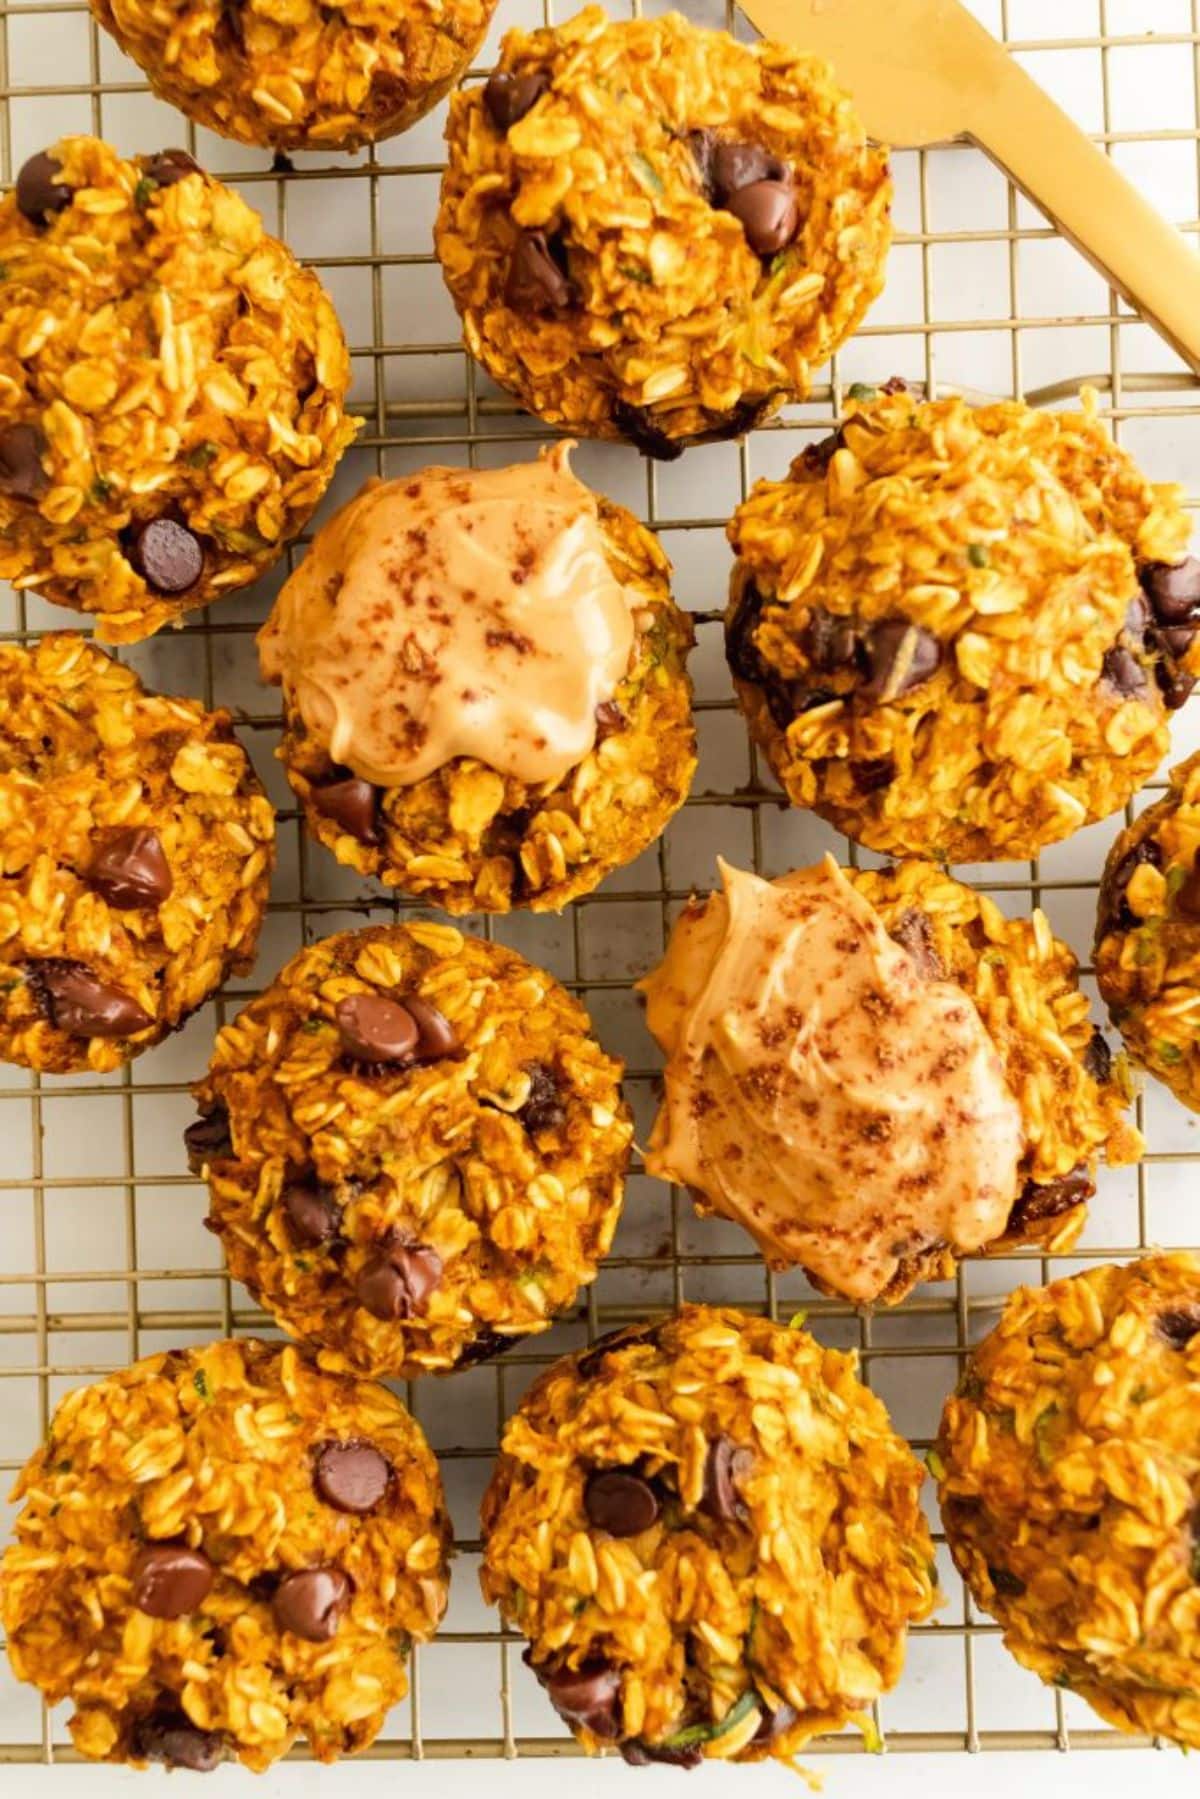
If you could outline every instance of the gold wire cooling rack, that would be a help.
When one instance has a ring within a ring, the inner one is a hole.
[[[779,473],[804,442],[828,432],[848,383],[899,374],[925,385],[1063,403],[1090,379],[1116,432],[1156,478],[1185,478],[1200,462],[1200,386],[975,150],[949,145],[896,157],[898,231],[885,297],[811,399],[744,443],[691,450],[680,464],[657,467],[618,447],[583,446],[578,471],[635,509],[661,533],[698,626],[696,673],[702,760],[694,796],[660,845],[560,919],[506,918],[483,927],[543,962],[583,996],[606,1043],[629,1059],[628,1086],[644,1134],[652,1106],[653,1061],[628,983],[658,957],[674,906],[712,879],[715,850],[768,874],[847,846],[813,819],[787,812],[764,781],[733,708],[720,645],[725,519],[755,477]],[[865,1373],[919,1449],[927,1446],[960,1357],[1015,1282],[1187,1238],[1200,1151],[1192,1119],[1152,1085],[1137,1105],[1152,1151],[1139,1169],[1104,1176],[1086,1236],[1068,1260],[1025,1254],[961,1267],[954,1282],[922,1289],[897,1312],[868,1317],[810,1294],[800,1278],[772,1278],[733,1227],[696,1221],[685,1199],[636,1172],[614,1251],[577,1317],[494,1365],[409,1389],[409,1400],[442,1458],[461,1550],[446,1630],[414,1657],[412,1692],[370,1753],[375,1757],[546,1756],[577,1753],[475,1590],[477,1507],[502,1422],[535,1372],[562,1349],[688,1296],[790,1313],[804,1305],[819,1336],[860,1350]],[[158,102],[88,18],[85,0],[0,0],[0,177],[65,131],[97,131],[128,152],[182,142],[245,194],[327,283],[347,325],[366,430],[338,476],[342,496],[367,473],[396,474],[431,460],[491,464],[527,453],[540,434],[465,359],[428,245],[440,156],[440,115],[362,158],[300,156],[283,164],[196,131]],[[115,1077],[47,1080],[0,1070],[0,1471],[9,1477],[34,1447],[63,1391],[148,1352],[221,1334],[266,1331],[268,1322],[221,1272],[199,1185],[185,1173],[179,1139],[214,1030],[249,985],[204,1010],[180,1036]],[[1189,234],[1200,232],[1200,0],[974,0],[974,9]],[[912,1637],[904,1681],[878,1708],[877,1727],[888,1750],[934,1751],[1138,1746],[1108,1730],[1073,1695],[1047,1690],[1007,1659],[992,1623],[974,1612],[940,1543],[946,1607]],[[281,809],[281,860],[258,977],[325,932],[401,909],[310,850],[270,755],[278,720],[254,681],[251,637],[274,583],[221,603],[201,621],[128,654],[154,683],[230,705]],[[1119,820],[1094,828],[1028,866],[967,870],[1009,910],[1044,902],[1056,929],[1087,957],[1098,872]],[[0,1683],[0,1762],[73,1761],[61,1717],[8,1677]],[[76,621],[29,596],[0,597],[0,638],[22,638]],[[501,0],[497,28],[549,19],[549,0]],[[812,1755],[862,1750],[847,1736],[814,1745]],[[1200,743],[1185,713],[1175,739],[1178,754]]]

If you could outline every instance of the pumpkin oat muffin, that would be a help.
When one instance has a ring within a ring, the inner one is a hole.
[[[351,370],[341,329],[325,292],[243,201],[177,149],[127,160],[94,137],[69,137],[27,161],[0,209],[0,578],[97,617],[97,634],[107,642],[134,641],[258,577],[274,563],[316,506],[357,427],[342,410]]]
[[[1171,597],[1190,529],[1177,486],[1152,486],[1102,429],[1090,389],[1079,413],[1040,413],[1014,401],[973,408],[958,397],[925,402],[891,382],[878,397],[854,398],[842,429],[795,460],[785,481],[758,483],[728,526],[738,557],[726,621],[729,661],[750,728],[794,804],[811,807],[855,840],[886,853],[965,861],[1024,858],[1119,808],[1155,768],[1168,747],[1167,714],[1191,693],[1200,665],[1194,630],[1181,630]]]
[[[74,633],[47,635],[30,647],[0,646],[0,1058],[47,1073],[108,1072],[162,1040],[234,974],[244,974],[253,963],[274,861],[274,813],[224,711],[206,712],[197,702],[152,693],[132,672]]]
[[[860,121],[824,63],[794,48],[763,42],[743,46],[727,33],[696,27],[678,14],[615,23],[591,5],[561,27],[507,33],[495,75],[452,98],[447,131],[449,154],[434,242],[471,351],[492,377],[541,418],[588,437],[627,438],[655,457],[675,458],[687,444],[741,435],[787,400],[806,396],[815,371],[850,334],[882,287],[891,193],[886,151],[869,147]]]
[[[403,131],[432,108],[466,70],[487,29],[496,0],[353,0],[331,7],[314,0],[235,0],[90,0],[94,16],[146,73],[156,93],[201,125],[240,142],[282,149],[352,150]]]
[[[1190,1747],[1200,1746],[1200,1600],[1197,1493],[1200,1480],[1200,1256],[1179,1253],[1150,1256],[1125,1267],[1103,1266],[1010,1296],[998,1325],[975,1351],[946,1410],[931,1456],[950,1549],[977,1603],[1000,1621],[1009,1651],[1048,1683],[1076,1692],[1109,1722],[1126,1731],[1151,1733]]]
[[[729,1309],[689,1306],[662,1322],[616,1332],[586,1352],[557,1361],[529,1391],[504,1432],[501,1454],[483,1505],[483,1594],[530,1643],[525,1657],[558,1712],[589,1753],[614,1745],[628,1763],[791,1760],[812,1737],[852,1722],[871,1735],[867,1708],[900,1676],[907,1626],[928,1617],[937,1597],[932,1545],[918,1497],[924,1473],[909,1448],[893,1431],[882,1403],[859,1383],[855,1357],[824,1348],[806,1333]]]
[[[72,1739],[87,1759],[208,1770],[234,1756],[253,1770],[264,1770],[302,1737],[321,1762],[366,1747],[406,1690],[409,1643],[432,1637],[446,1605],[450,1530],[437,1465],[418,1426],[397,1398],[377,1385],[320,1372],[296,1347],[241,1339],[156,1355],[67,1396],[56,1410],[48,1437],[18,1478],[12,1498],[24,1502],[0,1571],[0,1608],[15,1673],[39,1686],[50,1703],[73,1699]]]
[[[321,529],[303,563],[287,581],[258,640],[263,677],[283,686],[285,732],[279,753],[313,835],[344,864],[455,912],[559,909],[652,844],[685,798],[697,760],[685,658],[693,643],[692,622],[671,599],[668,563],[655,538],[625,510],[590,492],[571,472],[565,442],[530,464],[479,470],[434,467],[389,483],[371,482]]]
[[[898,1302],[918,1281],[949,1278],[962,1255],[1031,1245],[1061,1253],[1081,1231],[1100,1153],[1117,1163],[1137,1159],[1142,1139],[1121,1115],[1131,1096],[1124,1061],[1114,1063],[1078,986],[1076,957],[1053,934],[1042,911],[1015,921],[932,863],[913,861],[882,871],[842,870],[830,859],[769,882],[720,862],[723,891],[692,902],[676,923],[663,964],[640,983],[648,1002],[648,1025],[666,1054],[665,1095],[646,1153],[647,1172],[688,1185],[700,1208],[744,1225],[774,1268],[801,1266],[818,1287],[862,1304]]]
[[[1200,1112],[1200,757],[1198,753],[1171,771],[1169,794],[1144,812],[1113,844],[1101,884],[1095,953],[1096,972],[1101,994],[1132,1056],[1165,1083],[1182,1103]]]
[[[207,1078],[195,1089],[201,1117],[186,1133],[191,1165],[208,1176],[212,1227],[222,1237],[230,1269],[286,1329],[319,1345],[321,1366],[341,1371],[412,1376],[484,1359],[523,1335],[545,1330],[595,1275],[617,1223],[633,1126],[619,1086],[621,1065],[600,1050],[583,1009],[551,978],[512,951],[433,922],[416,921],[333,936],[304,951],[219,1034]]]

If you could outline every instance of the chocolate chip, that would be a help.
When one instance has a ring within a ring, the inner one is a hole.
[[[573,290],[564,268],[565,254],[559,244],[552,245],[544,231],[520,233],[511,256],[505,292],[505,303],[514,310],[539,312],[563,310],[572,304]]]
[[[1167,1310],[1160,1314],[1156,1321],[1159,1334],[1169,1347],[1178,1351],[1184,1351],[1200,1331],[1200,1305]]]
[[[109,836],[93,858],[88,875],[89,884],[113,907],[120,910],[159,907],[173,891],[173,877],[158,834],[147,826],[134,826],[117,831]]]
[[[577,1358],[576,1369],[581,1380],[589,1380],[598,1374],[607,1356],[622,1349],[644,1345],[657,1346],[659,1341],[659,1327],[655,1325],[630,1325],[606,1333]]]
[[[556,1710],[568,1725],[585,1729],[604,1740],[613,1740],[620,1736],[620,1714],[621,1680],[618,1671],[599,1659],[588,1659],[577,1669],[564,1668],[555,1671],[534,1665],[530,1651],[526,1650],[523,1658],[539,1680]]]
[[[460,1351],[454,1365],[456,1369],[477,1366],[505,1352],[523,1340],[523,1333],[502,1334],[490,1325],[483,1325]]]
[[[910,385],[904,378],[897,375],[893,375],[883,382],[879,389],[880,394],[891,396],[910,392]]]
[[[750,248],[761,257],[770,257],[783,249],[794,239],[799,223],[799,210],[794,189],[788,181],[762,180],[740,188],[729,197],[725,208],[741,222]]]
[[[840,429],[817,442],[806,444],[801,453],[799,461],[802,471],[811,476],[825,473],[834,455],[839,448],[844,447],[844,437]]]
[[[822,608],[814,608],[799,636],[800,646],[812,667],[823,674],[843,670],[855,664],[858,647],[858,632],[852,619],[832,614]]]
[[[233,1148],[227,1108],[222,1102],[216,1102],[211,1110],[203,1114],[185,1130],[183,1138],[190,1172],[200,1174],[205,1164],[213,1159],[228,1156]]]
[[[520,73],[496,71],[489,78],[484,89],[484,105],[498,130],[506,132],[529,112],[537,101],[550,87],[549,77],[543,71],[528,71]]]
[[[335,1009],[335,1019],[346,1053],[355,1060],[372,1065],[406,1065],[412,1061],[419,1037],[417,1022],[404,1004],[375,993],[355,993],[339,1001]]]
[[[896,766],[890,755],[876,758],[850,761],[848,767],[851,777],[859,791],[864,794],[870,794],[884,789],[891,785],[896,775]]]
[[[760,1723],[751,1742],[757,1744],[771,1744],[792,1729],[799,1720],[800,1713],[788,1701],[782,1701],[776,1709],[770,1711],[763,1703]]]
[[[158,152],[142,164],[144,174],[160,188],[170,187],[194,173],[202,173],[201,167],[187,151],[176,148],[171,148]]]
[[[1190,556],[1176,566],[1154,561],[1146,564],[1139,571],[1139,578],[1155,617],[1161,623],[1171,625],[1184,623],[1200,610],[1200,560]]]
[[[1083,1065],[1087,1073],[1100,1085],[1106,1084],[1111,1080],[1113,1060],[1111,1051],[1103,1032],[1096,1026],[1083,1057]]]
[[[612,1468],[597,1471],[590,1475],[585,1486],[584,1507],[590,1524],[616,1538],[632,1537],[648,1529],[657,1521],[660,1509],[658,1497],[649,1482],[631,1470]]]
[[[133,1569],[133,1604],[138,1610],[157,1619],[166,1620],[178,1618],[196,1610],[211,1590],[214,1578],[214,1568],[205,1553],[183,1545],[163,1544],[146,1549],[138,1558]]]
[[[656,424],[649,409],[616,397],[612,402],[611,411],[612,422],[621,435],[644,453],[657,460],[674,461],[682,455],[685,445],[683,441],[672,438]]]
[[[637,1739],[629,1739],[618,1744],[620,1756],[630,1766],[667,1765],[690,1769],[699,1766],[705,1758],[701,1749],[695,1745],[671,1748],[664,1745],[652,1745]]]
[[[48,450],[48,442],[39,426],[29,423],[13,423],[0,430],[0,493],[7,497],[35,502],[52,485],[41,460]]]
[[[181,594],[193,588],[203,573],[204,557],[200,541],[188,527],[173,518],[164,517],[151,520],[134,528],[127,552],[130,563],[152,591],[169,595]]]
[[[1095,1193],[1095,1183],[1086,1166],[1081,1165],[1069,1173],[1045,1183],[1027,1181],[1009,1216],[1007,1228],[1009,1234],[1018,1234],[1035,1223],[1062,1215],[1088,1200]]]
[[[1106,871],[1101,883],[1101,910],[1105,920],[1104,929],[1133,930],[1139,921],[1125,898],[1126,891],[1137,868],[1145,863],[1161,871],[1163,859],[1162,851],[1153,838],[1147,837],[1142,839],[1117,862],[1111,873]]]
[[[783,183],[789,176],[787,164],[758,145],[720,140],[714,144],[711,154],[711,185],[718,204],[725,206],[735,194],[749,187],[767,183]]]
[[[1159,626],[1154,629],[1154,646],[1174,658],[1181,660],[1187,656],[1196,638],[1200,625],[1192,624],[1180,626]]]
[[[280,1196],[293,1242],[304,1248],[321,1246],[336,1235],[341,1225],[342,1211],[329,1187],[295,1180],[285,1186]]]
[[[313,1567],[289,1573],[280,1581],[272,1599],[272,1613],[279,1629],[313,1642],[327,1641],[335,1635],[353,1590],[349,1577],[341,1569],[330,1567]]]
[[[73,200],[73,190],[58,179],[62,171],[60,163],[47,152],[39,152],[27,160],[18,173],[16,184],[16,201],[18,209],[27,220],[36,225],[44,225],[53,217],[67,208]]]
[[[1025,1594],[1027,1584],[1005,1568],[988,1564],[987,1572],[995,1592],[1001,1596],[1017,1598]]]
[[[417,1062],[435,1061],[460,1055],[461,1048],[454,1030],[450,1023],[438,1009],[418,996],[409,994],[404,1001],[405,1007],[417,1027],[418,1035],[414,1056]]]
[[[750,1449],[740,1446],[723,1434],[710,1444],[705,1466],[703,1493],[699,1509],[719,1523],[747,1522],[749,1513],[737,1485],[754,1465],[754,1454]]]
[[[887,618],[870,627],[865,638],[864,651],[870,675],[860,691],[863,699],[873,703],[887,703],[893,701],[922,684],[936,672],[942,660],[941,643],[932,633],[904,618]]]
[[[614,700],[602,701],[595,709],[596,730],[596,742],[600,743],[609,737],[627,728],[629,721],[621,706]]]
[[[429,1297],[439,1286],[443,1270],[442,1258],[431,1247],[394,1242],[386,1245],[362,1264],[354,1283],[357,1301],[376,1318],[391,1322],[410,1319],[423,1314]]]
[[[316,811],[332,820],[349,835],[366,844],[378,843],[378,791],[372,784],[359,777],[349,776],[311,788],[311,799]]]
[[[516,1114],[526,1131],[532,1136],[546,1130],[559,1129],[565,1122],[566,1116],[555,1071],[543,1063],[533,1063],[526,1068],[530,1078],[529,1094],[526,1101]]]
[[[1197,676],[1165,662],[1159,662],[1156,672],[1156,676],[1166,709],[1174,711],[1182,707],[1190,697],[1197,684]]]
[[[699,187],[711,201],[713,191],[713,162],[717,138],[711,128],[704,127],[691,130],[685,134],[683,141],[694,163]]]
[[[1105,652],[1102,664],[1101,679],[1123,699],[1137,698],[1144,695],[1148,687],[1147,675],[1142,665],[1129,649],[1119,644]]]
[[[37,1001],[50,1024],[70,1036],[82,1038],[127,1039],[150,1027],[154,1021],[132,997],[121,989],[102,980],[84,964],[66,959],[47,959],[26,965],[27,979]]]
[[[921,976],[926,979],[944,979],[946,971],[934,946],[932,924],[928,914],[913,906],[905,910],[897,920],[890,933],[891,937],[907,951]]]
[[[318,1453],[313,1476],[315,1489],[322,1500],[338,1511],[361,1516],[373,1512],[385,1496],[391,1476],[391,1467],[384,1455],[370,1443],[360,1439],[327,1442]]]
[[[212,1771],[225,1759],[225,1743],[220,1733],[203,1730],[191,1722],[180,1709],[172,1707],[163,1709],[141,1720],[133,1731],[132,1748],[136,1758],[164,1763],[169,1767],[204,1773]]]

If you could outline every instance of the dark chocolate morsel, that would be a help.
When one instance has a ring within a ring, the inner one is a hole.
[[[151,827],[135,826],[120,830],[108,836],[94,857],[88,873],[88,883],[113,907],[120,910],[159,907],[173,891],[173,877],[158,835]]]
[[[691,130],[685,134],[683,141],[694,163],[699,187],[705,195],[711,199],[713,191],[713,162],[717,139],[711,128],[704,127]]]
[[[1123,645],[1118,644],[1105,653],[1102,664],[1101,678],[1122,699],[1138,698],[1145,694],[1149,685],[1145,669],[1131,651]]]
[[[652,1745],[637,1739],[628,1739],[618,1745],[619,1753],[626,1764],[631,1766],[668,1765],[690,1770],[700,1765],[705,1759],[702,1750],[695,1744],[672,1748],[665,1745]]]
[[[566,257],[560,246],[553,245],[544,231],[520,233],[512,253],[505,291],[505,303],[516,311],[560,311],[570,306],[573,299],[573,289],[562,264]]]
[[[417,1022],[404,1004],[379,994],[369,992],[352,994],[339,1001],[335,1009],[335,1019],[346,1053],[355,1060],[369,1064],[407,1064],[412,1061],[419,1037]]]
[[[13,423],[0,429],[0,496],[35,502],[45,493],[51,484],[42,462],[49,443],[40,427],[31,423]]]
[[[550,85],[548,76],[543,71],[528,71],[520,73],[496,71],[489,78],[484,89],[484,105],[497,129],[505,132],[526,115]]]
[[[864,652],[870,675],[860,690],[862,698],[872,703],[887,703],[895,700],[927,681],[937,671],[942,659],[941,644],[934,634],[904,618],[886,618],[870,627],[864,639]]]
[[[1111,1079],[1113,1060],[1111,1051],[1103,1032],[1096,1026],[1083,1057],[1083,1065],[1087,1073],[1099,1084],[1104,1085]]]
[[[418,1037],[413,1059],[420,1062],[433,1061],[458,1056],[462,1050],[452,1025],[435,1006],[416,995],[406,995],[403,1004],[417,1027]]]
[[[805,444],[799,459],[801,468],[808,475],[824,474],[837,450],[844,447],[844,437],[840,429],[816,442]]]
[[[218,1102],[210,1112],[204,1113],[184,1130],[184,1142],[189,1170],[195,1174],[200,1174],[205,1164],[211,1160],[227,1156],[233,1151],[228,1112],[224,1104]]]
[[[292,1240],[299,1246],[305,1248],[317,1247],[335,1237],[341,1225],[342,1211],[330,1189],[319,1184],[296,1180],[285,1186],[280,1196]]]
[[[35,225],[43,225],[70,205],[73,199],[73,190],[60,180],[61,164],[47,152],[38,152],[27,160],[18,173],[15,189],[17,208],[26,219]]]
[[[323,1445],[316,1458],[313,1476],[316,1492],[323,1501],[338,1511],[361,1516],[373,1512],[385,1495],[391,1476],[391,1467],[384,1455],[372,1444],[360,1438],[344,1441],[332,1441]]]
[[[127,1039],[149,1028],[154,1021],[131,995],[98,977],[84,964],[72,960],[53,958],[26,964],[27,981],[51,1026],[77,1038]]]
[[[378,791],[373,785],[360,777],[349,776],[311,788],[311,800],[316,811],[332,820],[349,835],[366,844],[378,843]]]
[[[612,401],[611,414],[613,424],[623,437],[644,453],[657,460],[672,461],[681,457],[685,445],[683,441],[672,438],[656,424],[650,410],[646,407],[617,398]]]
[[[174,518],[160,517],[135,527],[129,542],[128,557],[131,564],[153,592],[170,595],[182,594],[195,586],[203,573],[204,555],[199,539],[189,528]]]
[[[894,761],[889,755],[876,758],[850,761],[848,765],[850,774],[860,793],[869,794],[882,790],[891,785],[895,778],[896,768]]]
[[[1002,1567],[989,1564],[987,1572],[996,1593],[1005,1597],[1020,1597],[1026,1592],[1026,1584],[1019,1577]]]
[[[516,1115],[528,1133],[534,1135],[544,1130],[561,1128],[567,1115],[561,1100],[559,1084],[554,1070],[542,1063],[529,1065],[530,1085],[528,1098]]]
[[[740,188],[730,195],[725,207],[742,225],[750,248],[760,257],[773,256],[786,247],[795,236],[799,222],[799,210],[795,192],[790,182],[775,180],[762,180]]]
[[[423,1314],[429,1297],[440,1284],[443,1268],[441,1257],[427,1245],[393,1243],[385,1245],[362,1265],[355,1280],[355,1294],[359,1303],[375,1317],[391,1322],[410,1319]]]
[[[167,148],[149,158],[143,165],[145,175],[161,188],[172,186],[191,174],[203,172],[200,166],[187,151],[177,148]]]
[[[589,1476],[584,1490],[584,1509],[591,1524],[617,1538],[633,1537],[650,1528],[659,1517],[659,1501],[653,1487],[646,1479],[629,1469],[609,1468],[598,1470]]]
[[[132,1750],[136,1758],[164,1763],[168,1767],[203,1773],[213,1771],[225,1758],[225,1743],[220,1733],[204,1730],[192,1723],[181,1710],[172,1705],[143,1718],[136,1726],[132,1736]]]
[[[946,972],[934,945],[931,920],[926,912],[911,906],[900,915],[890,933],[891,937],[907,951],[921,976],[927,979],[944,979]]]
[[[1007,1224],[1007,1234],[1016,1234],[1041,1221],[1062,1215],[1088,1200],[1095,1193],[1095,1183],[1085,1164],[1044,1184],[1028,1181],[1015,1203]]]
[[[1161,870],[1163,859],[1162,850],[1153,838],[1145,837],[1123,856],[1110,873],[1106,871],[1101,884],[1101,907],[1104,931],[1115,928],[1125,930],[1134,929],[1139,921],[1125,898],[1127,888],[1137,868],[1145,863]]]
[[[599,1372],[606,1357],[623,1349],[644,1345],[657,1346],[659,1339],[659,1327],[653,1323],[620,1327],[603,1335],[577,1358],[576,1369],[581,1380],[589,1380]]]
[[[141,1553],[133,1568],[133,1604],[140,1611],[159,1620],[174,1619],[191,1613],[204,1601],[213,1586],[214,1569],[207,1556],[184,1545],[162,1544],[148,1548]]]
[[[621,1679],[618,1671],[599,1659],[586,1660],[578,1669],[563,1668],[555,1670],[533,1664],[531,1650],[526,1650],[523,1658],[538,1678],[559,1715],[571,1726],[585,1729],[603,1740],[615,1740],[620,1734]]]
[[[1187,1307],[1171,1309],[1159,1314],[1156,1322],[1159,1335],[1171,1348],[1180,1351],[1185,1350],[1200,1331],[1200,1304]]]
[[[1182,707],[1190,697],[1196,686],[1198,677],[1176,666],[1170,666],[1165,662],[1159,662],[1157,669],[1157,680],[1166,708],[1173,711]]]
[[[719,1523],[745,1523],[749,1515],[737,1483],[754,1467],[754,1451],[737,1444],[726,1435],[722,1435],[710,1444],[705,1466],[703,1493],[699,1509]]]
[[[454,1366],[460,1368],[477,1366],[505,1352],[523,1340],[524,1333],[502,1334],[490,1325],[482,1325],[460,1352]]]
[[[800,646],[812,667],[823,674],[845,670],[855,664],[858,646],[858,632],[854,623],[850,618],[832,614],[822,608],[814,608],[800,634]]]
[[[1170,625],[1182,624],[1200,612],[1200,560],[1190,556],[1176,566],[1155,561],[1145,564],[1139,572],[1139,578],[1155,617],[1160,623]]]
[[[599,703],[595,709],[596,731],[596,739],[597,743],[627,728],[629,721],[621,706],[614,700],[607,700]]]
[[[783,184],[788,178],[787,165],[780,159],[756,144],[716,140],[711,151],[711,184],[717,203],[726,208],[732,196],[745,189],[765,182]]]
[[[272,1611],[278,1628],[312,1642],[327,1641],[335,1635],[353,1590],[349,1577],[336,1567],[319,1566],[295,1571],[285,1575],[279,1582],[272,1600]]]

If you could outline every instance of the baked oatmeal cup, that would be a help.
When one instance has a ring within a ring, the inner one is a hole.
[[[0,1059],[46,1073],[111,1072],[176,1029],[233,974],[245,974],[253,963],[274,861],[275,814],[224,712],[147,690],[134,673],[73,632],[46,635],[29,647],[0,643]]]
[[[918,1499],[924,1472],[877,1399],[857,1379],[855,1357],[824,1348],[806,1333],[728,1309],[688,1306],[660,1323],[621,1330],[546,1370],[509,1421],[482,1513],[484,1595],[529,1643],[525,1658],[560,1715],[589,1754],[613,1746],[631,1764],[790,1761],[812,1737],[853,1722],[873,1741],[868,1708],[901,1674],[907,1627],[928,1617],[937,1598],[932,1543]]]
[[[219,1034],[208,1075],[195,1090],[201,1117],[186,1133],[191,1166],[208,1177],[212,1227],[222,1239],[230,1270],[288,1331],[318,1345],[320,1365],[339,1371],[410,1376],[452,1369],[493,1355],[524,1335],[544,1331],[591,1280],[610,1245],[621,1203],[633,1125],[620,1091],[621,1065],[599,1048],[582,1007],[551,978],[512,951],[441,924],[415,920],[333,936],[305,950]]]
[[[323,1763],[367,1747],[407,1688],[408,1647],[433,1635],[447,1603],[450,1530],[438,1468],[419,1428],[396,1397],[374,1384],[321,1372],[295,1347],[240,1339],[156,1355],[66,1396],[53,1415],[47,1440],[22,1471],[12,1497],[22,1504],[0,1571],[0,1608],[14,1672],[39,1687],[49,1703],[75,1702],[69,1726],[75,1748],[87,1759],[208,1771],[233,1758],[261,1772],[302,1738]]]
[[[843,427],[823,444],[807,447],[782,482],[760,481],[732,519],[728,533],[738,555],[726,621],[729,662],[748,725],[793,804],[812,808],[855,840],[883,853],[968,861],[1026,858],[1123,806],[1168,749],[1168,714],[1189,696],[1200,668],[1194,628],[1181,628],[1175,599],[1190,527],[1178,486],[1152,485],[1100,426],[1095,393],[1085,388],[1080,413],[1039,413],[1014,400],[974,408],[958,397],[927,402],[892,383],[875,397],[852,398]]]
[[[1060,1254],[1079,1236],[1101,1153],[1113,1164],[1137,1160],[1142,1139],[1121,1114],[1132,1096],[1123,1057],[1115,1062],[1078,986],[1076,957],[1052,933],[1043,912],[1017,920],[931,863],[911,861],[881,872],[839,868],[830,856],[824,863],[768,881],[719,863],[723,890],[692,902],[676,922],[663,963],[642,981],[649,1027],[666,1055],[664,1098],[646,1151],[647,1172],[688,1185],[699,1209],[743,1224],[776,1270],[800,1265],[817,1288],[865,1304],[898,1302],[920,1281],[950,1278],[961,1256],[1032,1246]]]
[[[1200,753],[1172,770],[1168,794],[1143,812],[1112,846],[1101,885],[1095,948],[1096,973],[1101,994],[1132,1058],[1164,1082],[1182,1103],[1200,1112]]]
[[[998,1325],[975,1350],[945,1411],[930,1467],[936,1473],[948,1543],[978,1606],[999,1620],[1009,1652],[1049,1684],[1077,1694],[1117,1728],[1200,1747],[1200,1603],[1196,1499],[1200,1467],[1200,1257],[1179,1253],[1150,1256],[1124,1267],[1103,1266],[1010,1296]]]
[[[239,142],[285,150],[353,150],[404,131],[428,112],[466,71],[486,32],[496,0],[351,0],[335,7],[312,0],[291,0],[285,8],[270,0],[111,0],[90,0],[92,14],[147,75],[156,94],[199,124]]]
[[[813,373],[850,334],[881,289],[889,239],[891,187],[886,151],[869,146],[860,120],[823,62],[794,48],[765,42],[743,45],[725,32],[699,28],[678,14],[616,22],[592,5],[561,26],[505,35],[498,69],[486,84],[453,95],[447,128],[449,155],[434,243],[470,349],[491,377],[540,418],[586,437],[626,438],[653,456],[673,459],[688,444],[738,436],[811,387]]]
[[[0,264],[4,271],[0,332],[0,578],[97,618],[97,635],[109,642],[135,641],[248,583],[269,569],[310,517],[357,426],[343,411],[351,371],[341,328],[323,288],[241,199],[177,149],[126,160],[96,138],[79,136],[29,158],[0,207]]]
[[[569,442],[544,452],[536,463],[481,470],[437,468],[389,482],[370,482],[319,531],[307,556],[285,585],[258,640],[263,678],[282,684],[285,728],[279,753],[311,834],[344,864],[450,911],[558,910],[634,859],[656,839],[686,797],[697,759],[686,658],[695,633],[669,593],[669,564],[653,535],[624,509],[589,491],[568,468]]]

